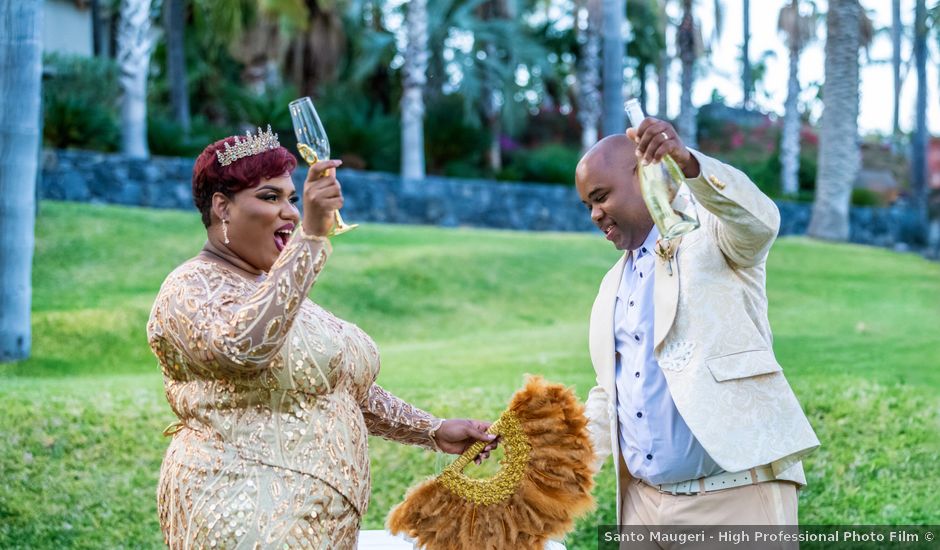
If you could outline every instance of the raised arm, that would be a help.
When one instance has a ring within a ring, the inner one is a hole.
[[[343,198],[333,170],[339,161],[322,161],[309,169],[303,192],[304,214],[302,223],[272,265],[267,276],[254,292],[247,296],[238,283],[218,272],[224,267],[211,268],[187,267],[167,280],[155,304],[148,327],[148,334],[151,346],[165,367],[171,369],[177,363],[166,357],[168,353],[179,352],[193,359],[193,363],[222,374],[245,375],[267,368],[284,343],[299,310],[331,251],[326,235],[333,223],[334,212],[342,206]]]
[[[715,235],[719,247],[730,262],[739,267],[751,267],[763,261],[766,257],[779,229],[780,217],[776,204],[755,185],[747,175],[731,166],[696,151],[691,151],[702,169],[696,177],[688,178],[686,182],[696,199],[714,217],[704,216],[702,221],[704,226]]]
[[[636,153],[649,161],[660,161],[667,154],[673,158],[682,170],[686,178],[686,183],[696,199],[712,216],[702,216],[703,226],[714,234],[721,250],[727,259],[736,267],[752,267],[764,260],[779,230],[780,216],[775,203],[768,197],[743,173],[732,167],[686,147],[668,122],[649,117],[642,122],[637,130],[629,129],[626,135],[637,142]]]
[[[151,345],[159,357],[163,353],[160,344],[163,340],[201,365],[221,370],[220,374],[248,374],[266,368],[281,347],[292,326],[301,305],[321,270],[331,249],[327,239],[306,236],[298,230],[278,258],[265,281],[246,299],[226,276],[220,276],[218,267],[197,267],[189,269],[168,281],[170,288],[164,288],[155,306],[148,329]]]

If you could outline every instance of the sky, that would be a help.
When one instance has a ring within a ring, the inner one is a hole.
[[[892,125],[893,80],[891,62],[892,48],[890,32],[891,20],[891,0],[861,0],[877,31],[870,52],[872,60],[882,62],[864,64],[860,70],[861,90],[859,129],[862,134],[875,133],[890,134]],[[740,105],[742,98],[740,51],[743,32],[743,15],[742,0],[723,0],[723,30],[719,42],[713,45],[711,64],[697,81],[692,101],[699,106],[709,102],[715,89],[731,105]],[[751,28],[750,59],[755,60],[767,49],[776,54],[769,58],[764,85],[771,97],[759,97],[757,102],[761,109],[782,114],[786,95],[788,72],[788,55],[785,44],[777,31],[777,19],[780,8],[790,0],[751,0]],[[803,91],[802,99],[810,98],[816,92],[811,83],[823,83],[824,76],[825,19],[820,21],[816,42],[805,49],[800,62],[800,80]],[[928,38],[929,54],[927,66],[928,100],[928,130],[935,135],[940,133],[940,104],[937,100],[938,76],[936,38]],[[900,124],[902,131],[910,131],[914,124],[917,76],[912,62],[910,70],[901,83]],[[901,16],[907,35],[902,42],[902,79],[904,60],[913,58],[911,39],[915,0],[901,0]],[[715,22],[713,0],[697,0],[696,16],[700,18],[705,36],[710,34]],[[677,116],[680,94],[679,83],[680,67],[677,58],[672,67],[669,94],[669,116]],[[650,109],[654,110],[656,103],[655,79],[651,79],[649,91]],[[816,0],[821,12],[825,12],[826,0]],[[679,16],[677,3],[672,1],[673,16]],[[817,118],[821,112],[821,105],[817,105],[812,114]]]

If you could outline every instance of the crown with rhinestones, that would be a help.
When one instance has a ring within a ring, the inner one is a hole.
[[[273,133],[270,124],[264,133],[259,126],[257,129],[257,134],[253,136],[249,130],[246,136],[243,140],[240,136],[235,136],[234,145],[225,141],[225,151],[217,150],[217,156],[221,166],[226,166],[238,159],[254,155],[280,147],[278,139],[278,135]]]

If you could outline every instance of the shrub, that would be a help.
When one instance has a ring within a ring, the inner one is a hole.
[[[297,91],[289,87],[271,90],[259,95],[238,86],[227,87],[223,99],[223,103],[229,119],[239,125],[253,129],[257,126],[265,126],[269,123],[274,130],[281,132],[292,130],[292,123],[288,106],[291,101],[297,98]]]
[[[520,150],[513,154],[510,162],[506,169],[500,173],[500,179],[506,179],[536,182],[569,184],[573,182],[575,169],[580,158],[580,153],[577,149],[558,144],[550,144],[529,150]]]
[[[425,141],[426,163],[430,173],[454,174],[459,171],[461,177],[478,177],[484,175],[483,162],[484,156],[489,144],[489,138],[485,128],[477,122],[472,121],[467,115],[465,102],[459,93],[434,97],[428,104],[425,121]]]
[[[345,161],[347,167],[392,172],[398,172],[400,164],[400,122],[396,115],[386,112],[382,106],[370,100],[358,90],[348,86],[337,85],[326,90],[320,98],[314,101],[330,140],[332,155]]]
[[[884,202],[879,194],[872,190],[864,188],[853,188],[851,195],[851,204],[855,206],[882,206]]]
[[[535,114],[528,117],[525,127],[519,134],[518,141],[528,147],[535,147],[550,143],[561,143],[575,148],[580,147],[581,127],[575,111],[564,115],[557,109],[541,109]]]
[[[52,76],[43,82],[43,107],[44,111],[43,132],[44,143],[55,148],[77,148],[107,151],[115,151],[120,143],[120,129],[117,108],[119,92],[116,66],[113,61],[100,58],[89,58],[56,54],[48,54],[43,57],[46,70]]]
[[[148,140],[151,154],[165,156],[195,157],[209,144],[223,138],[237,133],[228,128],[211,126],[203,116],[192,117],[190,132],[188,136],[174,119],[160,112],[151,110],[148,117]]]

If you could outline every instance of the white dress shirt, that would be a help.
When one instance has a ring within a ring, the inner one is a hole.
[[[631,475],[652,484],[672,483],[714,475],[723,471],[711,458],[693,435],[676,408],[664,376],[653,354],[655,246],[659,233],[655,225],[641,247],[629,253],[616,299],[614,321],[616,360],[616,385],[620,448],[625,462]]]

